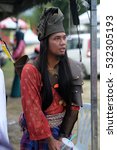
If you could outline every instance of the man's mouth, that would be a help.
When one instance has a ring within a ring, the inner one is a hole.
[[[60,51],[61,52],[65,52],[66,49],[65,48],[61,48]]]

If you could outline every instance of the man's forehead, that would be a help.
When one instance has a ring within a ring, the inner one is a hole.
[[[56,33],[52,34],[52,37],[65,36],[66,36],[66,33],[62,32],[58,32],[60,33]]]

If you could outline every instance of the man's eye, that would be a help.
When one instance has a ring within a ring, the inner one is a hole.
[[[66,40],[66,36],[62,38],[64,39],[65,40]]]
[[[56,37],[55,40],[60,40],[60,38],[58,37]]]

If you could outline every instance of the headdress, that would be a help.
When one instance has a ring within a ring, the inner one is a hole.
[[[51,7],[53,8],[46,9],[41,17],[40,22],[37,29],[38,31],[38,39],[41,41],[42,40],[49,35],[54,34],[52,33],[65,32],[64,29],[63,25],[63,21],[64,17],[63,14],[60,9],[56,7]]]

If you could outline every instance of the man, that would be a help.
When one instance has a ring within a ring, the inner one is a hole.
[[[81,71],[79,67],[76,63],[67,57],[66,48],[66,36],[63,25],[63,20],[64,18],[62,13],[59,8],[50,8],[45,11],[40,20],[40,23],[38,27],[38,38],[40,41],[40,53],[38,58],[32,63],[27,63],[22,70],[21,79],[22,106],[24,114],[20,117],[20,123],[23,130],[23,134],[21,142],[21,150],[60,150],[61,142],[61,137],[69,137],[76,121],[78,116],[78,112],[82,103],[81,95],[82,89],[82,81],[80,73]]]
[[[14,38],[14,45],[15,45],[13,49],[13,55],[12,56],[15,61],[16,61],[24,55],[25,47],[24,37],[24,33],[19,30],[17,31],[16,32]],[[16,74],[16,70],[15,69],[14,76],[14,77],[11,90],[11,97],[19,97],[21,96],[20,92],[21,94],[20,89],[20,79],[17,73]]]

